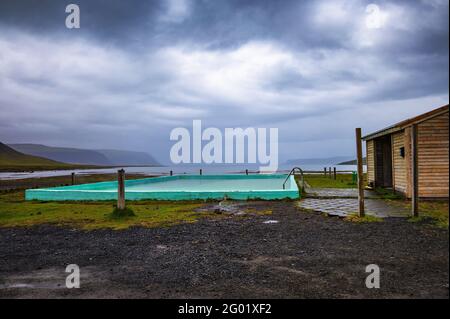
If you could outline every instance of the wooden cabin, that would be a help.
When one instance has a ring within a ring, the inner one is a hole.
[[[406,197],[411,199],[413,183],[412,171],[413,159],[412,142],[413,126],[417,132],[416,143],[417,147],[418,187],[418,196],[422,198],[449,198],[449,104],[441,107],[365,136],[362,138],[366,143],[368,186],[390,188]]]

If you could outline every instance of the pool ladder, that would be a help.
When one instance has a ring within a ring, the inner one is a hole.
[[[301,172],[300,173],[301,187],[301,191],[303,194],[305,186],[303,170],[302,169],[298,167],[294,167],[290,172],[285,180],[284,179],[283,185],[283,189],[285,189],[285,185],[289,179],[291,175],[294,175],[295,177],[295,171]]]

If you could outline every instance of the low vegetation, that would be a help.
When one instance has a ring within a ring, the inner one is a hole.
[[[121,219],[126,218],[135,217],[136,215],[132,209],[128,207],[126,207],[123,209],[119,209],[116,207],[110,215],[111,218],[116,219]]]
[[[326,176],[323,174],[308,174],[304,176],[306,181],[308,185],[314,188],[357,188],[357,183],[353,179],[352,174],[337,174],[335,180],[332,175],[332,177]]]
[[[383,220],[382,218],[370,215],[366,215],[363,217],[358,216],[358,214],[357,213],[353,213],[346,217],[345,216],[345,220],[352,222],[361,223],[376,222],[380,222]]]
[[[197,221],[199,218],[207,216],[216,216],[213,211],[212,213],[196,211],[204,204],[196,202],[172,202],[138,201],[130,203],[127,208],[131,210],[135,216],[129,216],[126,218],[119,218],[110,212],[114,210],[115,203],[111,201],[103,202],[55,202],[25,201],[23,191],[5,193],[0,195],[0,227],[12,227],[31,226],[41,224],[50,224],[88,229],[108,228],[117,229],[122,229],[134,226],[153,227],[169,226],[181,223],[189,223]]]
[[[444,228],[449,228],[449,205],[448,201],[423,201],[419,203],[419,217],[413,217],[408,220],[411,222],[417,222],[422,221],[428,219],[432,219],[434,224],[439,227]],[[404,205],[410,207],[409,203]]]
[[[398,193],[394,192],[392,189],[380,188],[382,187],[378,187],[373,191],[380,197],[378,198],[390,200],[403,199],[404,197]]]

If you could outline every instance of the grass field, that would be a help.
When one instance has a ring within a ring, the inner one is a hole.
[[[204,204],[196,202],[171,202],[137,201],[129,204],[127,207],[132,209],[136,216],[118,219],[111,215],[116,203],[112,201],[100,202],[50,202],[24,201],[24,191],[18,191],[16,192],[5,193],[0,195],[0,227],[29,226],[44,224],[64,225],[84,229],[110,228],[115,229],[123,229],[132,226],[157,227],[168,226],[180,223],[194,222],[201,217],[216,215],[213,212],[210,214],[203,212],[195,212]]]
[[[325,176],[322,174],[308,174],[304,176],[306,181],[311,187],[316,188],[356,188],[357,184],[353,182],[352,178],[352,174],[337,174],[336,179]]]

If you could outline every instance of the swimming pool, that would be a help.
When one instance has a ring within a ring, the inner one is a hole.
[[[292,174],[288,179],[283,190],[283,183],[288,175],[284,174],[249,175],[182,175],[147,178],[135,180],[126,180],[125,185],[125,200],[142,200],[146,199],[157,200],[184,200],[207,199],[221,199],[225,197],[232,199],[264,199],[268,200],[288,198],[292,199],[299,198],[300,194],[296,183]],[[71,200],[117,200],[117,181],[105,182],[39,189],[28,189],[25,193],[25,200],[50,200],[54,201]]]

